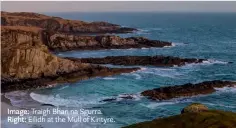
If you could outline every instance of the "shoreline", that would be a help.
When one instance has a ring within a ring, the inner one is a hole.
[[[2,118],[8,115],[7,110],[8,109],[18,109],[16,107],[12,105],[10,99],[6,98],[3,92],[1,95],[1,118]]]

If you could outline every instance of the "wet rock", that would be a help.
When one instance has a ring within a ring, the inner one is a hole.
[[[45,106],[56,107],[54,105],[50,104],[41,104],[41,106]]]
[[[117,100],[116,98],[107,98],[109,99],[105,99],[100,102],[109,102]]]
[[[132,94],[122,94],[114,98],[110,98],[102,100],[101,102],[109,102],[119,100],[128,100],[135,99],[136,95]]]
[[[226,81],[214,80],[216,81],[208,81],[196,84],[192,84],[190,83],[182,85],[170,86],[166,87],[162,87],[150,90],[145,91],[141,93],[141,95],[146,96],[151,99],[156,100],[168,100],[174,98],[189,96],[193,96],[203,94],[207,94],[212,93],[216,91],[215,88],[230,87],[235,87],[236,82]]]
[[[148,66],[146,65],[155,66],[164,66],[168,67],[173,66],[180,66],[191,63],[202,63],[205,59],[186,58],[173,57],[169,56],[108,56],[110,57],[100,58],[85,58],[79,59],[73,58],[69,58],[67,59],[76,60],[85,63],[101,64],[105,64],[122,65],[126,65],[130,66],[135,65],[139,65]]]

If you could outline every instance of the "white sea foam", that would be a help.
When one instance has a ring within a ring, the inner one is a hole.
[[[115,80],[117,78],[111,77],[105,77],[102,79],[107,80]]]
[[[140,74],[134,73],[131,74],[133,75],[137,78],[134,79],[138,79],[137,80],[142,78]]]
[[[180,76],[182,76],[185,74],[182,74],[176,71],[176,69],[172,68],[149,68],[145,70],[141,70],[138,72],[149,74],[153,74],[159,76],[172,78],[176,78]]]
[[[69,87],[68,84],[67,86],[63,86],[58,89],[58,90],[62,90]]]
[[[131,100],[136,101],[140,100],[143,96],[139,95],[141,94],[139,93],[135,94],[120,94],[116,96],[109,97],[105,97],[101,98],[104,100],[109,99],[115,99],[115,101],[116,101]]]
[[[201,63],[187,63],[183,66],[179,67],[182,68],[187,69],[192,68],[196,66],[212,65],[217,64],[228,64],[228,62],[216,60],[211,59],[207,59],[209,60],[206,60]]]
[[[175,43],[171,43],[171,46],[163,46],[166,48],[175,47],[177,45]]]
[[[203,64],[228,64],[228,62],[216,60],[212,59],[207,59],[209,60],[203,61]]]
[[[171,105],[180,103],[184,103],[193,102],[191,99],[183,98],[176,98],[174,99],[165,101],[155,102],[150,103],[146,105],[145,104],[141,104],[141,105],[151,109],[155,109],[155,108],[160,106]]]
[[[226,105],[218,103],[212,103],[206,102],[202,102],[202,104],[213,106],[217,106],[229,108],[236,108],[236,106],[228,105]]]
[[[12,105],[18,107],[23,108],[34,107],[39,105],[39,103],[34,101],[31,97],[30,98],[29,92],[25,91],[13,91],[11,92],[5,93],[4,97],[5,96],[8,100],[9,99]]]
[[[215,90],[216,90],[220,93],[230,93],[228,92],[232,93],[236,93],[236,86],[232,87],[227,87],[219,88],[215,88]]]
[[[119,94],[117,97],[117,101],[120,101],[126,98],[123,97],[132,97],[132,100],[138,101],[139,100],[143,97],[143,95],[142,97],[139,93],[137,94]]]
[[[32,92],[30,93],[30,97],[36,101],[41,102],[39,103],[51,104],[55,106],[59,106],[74,107],[76,106],[79,107],[86,105],[95,104],[102,104],[98,102],[101,101],[97,98],[95,98],[88,100],[85,98],[81,98],[81,97],[74,99],[76,98],[72,98],[68,97],[67,99],[60,97],[60,95],[58,94],[54,96],[55,95],[45,95],[39,94]]]

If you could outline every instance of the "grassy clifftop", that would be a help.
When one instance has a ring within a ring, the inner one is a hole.
[[[125,127],[123,128],[236,128],[236,113],[218,110],[210,110],[205,106],[201,104],[197,104],[195,103],[188,106],[183,109],[182,114],[169,117],[165,118],[161,118],[150,121],[143,122],[135,124]]]

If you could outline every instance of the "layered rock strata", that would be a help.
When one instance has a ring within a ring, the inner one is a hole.
[[[101,66],[92,65],[58,57],[54,55],[49,51],[47,47],[43,42],[43,35],[41,29],[32,27],[14,26],[6,26],[2,27],[1,34],[1,55],[2,53],[1,62],[1,75],[2,79],[1,82],[3,92],[6,91],[33,88],[41,86],[48,85],[46,83],[54,81],[59,82],[65,82],[77,79],[85,79],[96,76],[101,76],[112,75],[121,73],[126,72],[131,72],[139,68],[126,68],[122,69],[118,68],[117,69],[113,68],[113,69]]]
[[[110,49],[120,49],[139,48],[144,48],[159,47],[172,46],[172,43],[170,42],[156,40],[152,40],[142,37],[136,37],[122,38],[118,36],[112,35],[89,36],[85,36],[69,34],[61,33],[53,33],[45,32],[45,43],[48,47],[50,50],[57,51],[79,50],[91,50]]]

